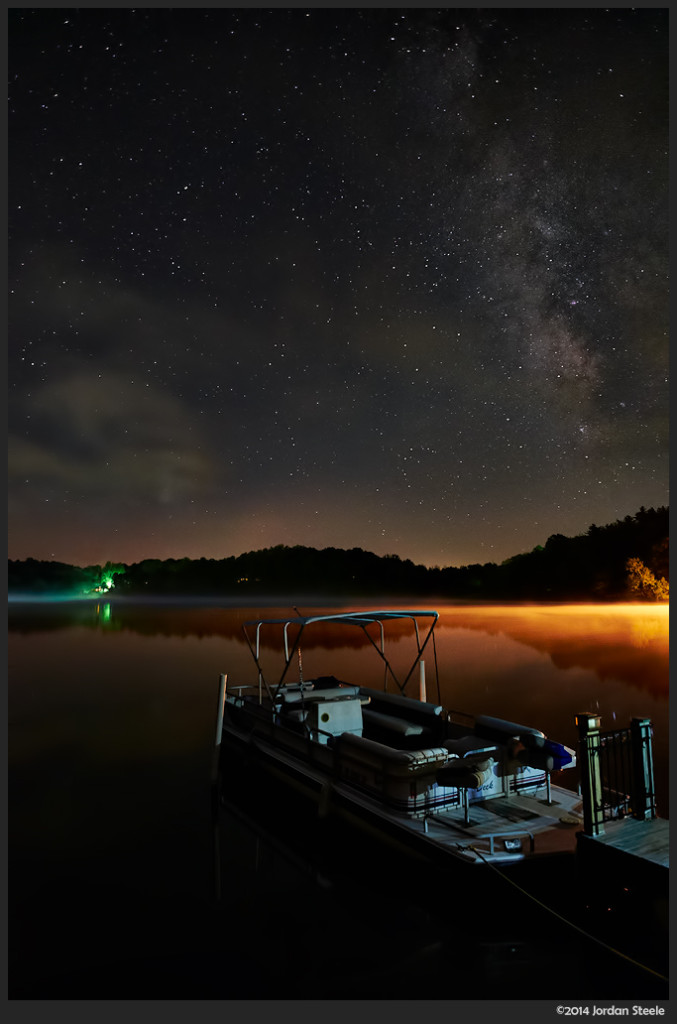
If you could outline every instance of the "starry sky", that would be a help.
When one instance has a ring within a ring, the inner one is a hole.
[[[668,504],[667,269],[668,255],[668,8],[314,8],[13,8],[9,14],[9,555],[86,564],[171,557],[220,558],[278,544],[363,549],[441,566],[502,561],[562,533],[570,537],[648,507]]]

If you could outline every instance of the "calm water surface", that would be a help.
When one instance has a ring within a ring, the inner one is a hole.
[[[237,815],[231,818],[220,853],[226,871],[221,905],[215,906],[209,782],[219,672],[227,672],[230,681],[253,681],[253,664],[240,627],[246,619],[291,613],[289,608],[233,608],[130,605],[114,601],[73,605],[11,606],[9,642],[10,868],[10,996],[60,998],[269,998],[280,993],[267,990],[256,947],[263,934],[281,950],[294,915],[305,922],[310,906],[329,929],[346,913],[345,887],[364,883],[327,878]],[[490,607],[436,606],[441,613],[436,645],[441,702],[452,709],[491,714],[538,727],[564,744],[576,745],[575,714],[588,710],[601,714],[603,729],[625,726],[634,714],[653,720],[659,813],[668,815],[668,609],[652,606]],[[372,996],[390,999],[402,983],[401,952],[412,934],[435,935],[438,926],[423,909],[399,900],[397,916],[373,889],[367,898],[362,890],[347,934],[370,936],[368,951],[386,960]],[[334,629],[326,628],[316,641],[303,644],[304,677],[322,672],[379,687],[384,683],[381,664],[358,634],[348,645]],[[434,998],[495,998],[533,973],[535,952],[514,944],[511,954],[496,946],[456,979],[454,993],[434,992]],[[423,998],[432,991],[421,952],[409,966],[407,998]],[[410,664],[411,649],[393,633],[398,668]],[[437,697],[432,651],[426,657],[428,698]],[[264,665],[278,665],[271,638],[264,638]],[[604,962],[596,976],[599,981],[614,968]],[[299,900],[289,906],[289,879]],[[334,610],[306,605],[303,613]],[[552,997],[567,991],[559,980]]]

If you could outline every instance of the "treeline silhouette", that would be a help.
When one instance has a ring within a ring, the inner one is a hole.
[[[604,526],[591,525],[586,533],[571,538],[558,534],[550,536],[544,545],[501,562],[432,569],[395,555],[378,556],[361,548],[343,549],[280,545],[221,559],[148,559],[128,565],[119,562],[81,568],[57,562],[9,560],[9,595],[68,596],[105,592],[111,582],[116,596],[141,597],[217,596],[241,597],[244,603],[251,597],[302,594],[341,596],[415,595],[474,600],[535,600],[540,601],[665,599],[669,577],[669,508],[641,508],[637,514]],[[629,572],[628,561],[647,567],[643,579],[665,581],[665,588],[638,587],[639,574]]]

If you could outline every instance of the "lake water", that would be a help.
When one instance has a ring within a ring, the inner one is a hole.
[[[72,604],[10,605],[9,657],[10,995],[19,998],[184,998],[253,999],[278,997],[280,973],[260,968],[271,958],[303,959],[304,949],[289,951],[285,932],[302,933],[309,948],[318,941],[311,924],[316,918],[329,933],[341,920],[355,952],[363,943],[381,966],[374,977],[345,988],[346,997],[482,999],[534,991],[534,974],[549,997],[547,976],[536,961],[544,944],[500,939],[477,951],[473,968],[439,977],[440,922],[425,908],[399,898],[397,915],[386,898],[359,878],[325,877],[322,868],[234,809],[221,836],[222,900],[214,902],[214,833],[211,825],[209,784],[219,674],[227,671],[230,682],[254,680],[253,663],[241,632],[244,620],[291,612],[289,608],[241,608],[192,605],[132,605],[113,600]],[[661,606],[436,607],[441,612],[436,644],[441,703],[450,708],[493,715],[536,726],[561,742],[576,746],[575,714],[592,711],[602,716],[602,729],[626,726],[633,715],[652,719],[659,814],[668,816],[668,608]],[[303,649],[304,677],[321,672],[382,687],[383,670],[366,643],[345,644],[329,631]],[[653,994],[652,981],[601,953],[598,965],[581,975],[578,963],[552,981],[552,997],[575,993],[594,976],[599,996],[620,997],[623,983]],[[289,998],[308,998],[309,992],[289,969]],[[417,954],[402,971],[401,957],[413,934],[418,936]],[[428,699],[437,697],[431,652],[426,655]],[[346,891],[361,896],[347,916]],[[306,605],[303,613],[337,610],[332,606]],[[336,997],[330,984],[314,998]],[[558,956],[577,956],[575,942]],[[264,658],[273,662],[274,650],[264,646]],[[436,948],[434,969],[425,957]]]

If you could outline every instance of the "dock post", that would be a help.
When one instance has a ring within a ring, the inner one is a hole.
[[[227,674],[221,674],[219,678],[219,683],[215,744],[212,756],[212,769],[211,773],[212,791],[213,800],[218,801],[218,796],[221,746],[224,712],[225,699],[227,684]]]
[[[631,718],[632,777],[632,817],[639,820],[649,820],[656,819],[651,720],[644,718]]]
[[[601,746],[600,728],[601,717],[590,713],[576,715],[576,723],[579,734],[579,759],[581,792],[583,805],[584,827],[584,835],[593,836],[604,834],[601,768],[600,760]]]
[[[211,785],[212,833],[214,892],[217,903],[221,901],[221,861],[219,827],[220,777],[221,766],[220,759],[225,699],[227,687],[227,674],[220,674],[219,682],[215,744],[212,756]]]

